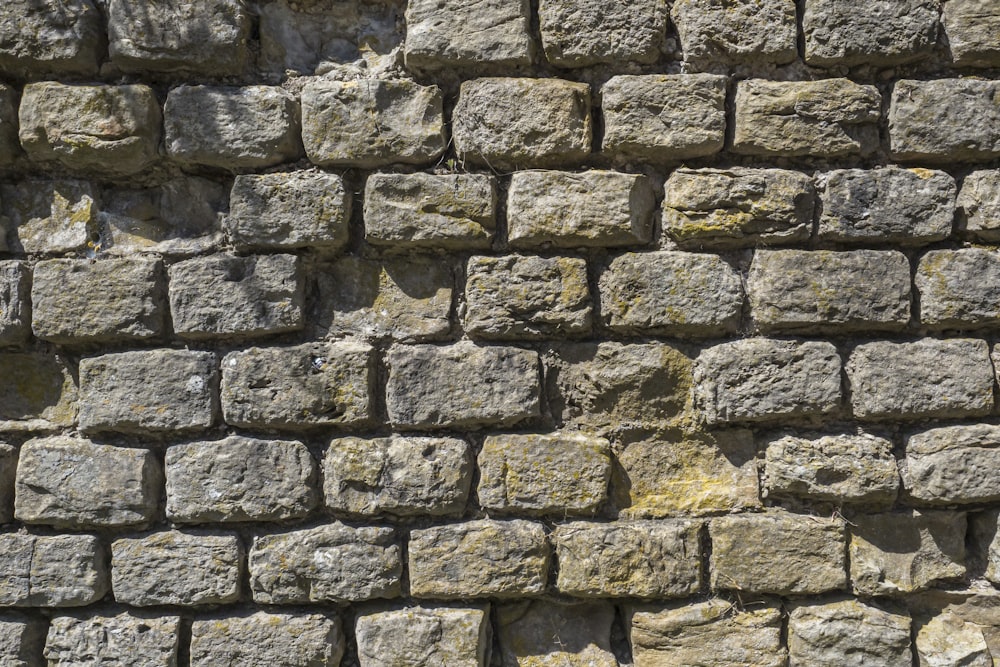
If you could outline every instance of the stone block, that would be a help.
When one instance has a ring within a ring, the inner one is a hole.
[[[213,77],[235,76],[241,74],[248,58],[248,42],[251,29],[251,18],[244,6],[236,0],[211,0],[207,3],[193,4],[184,0],[138,4],[129,0],[111,0],[108,6],[108,45],[111,63],[123,71],[139,73],[149,72],[182,73]]]
[[[820,197],[822,204],[818,219],[817,236],[820,240],[842,243],[892,243],[902,245],[925,244],[945,239],[952,234],[957,189],[954,179],[945,172],[925,169],[904,169],[890,167],[877,169],[847,169],[828,172],[820,177]]]
[[[726,123],[725,107],[726,77],[708,74],[683,74],[679,75],[621,75],[611,78],[601,87],[601,105],[604,121],[604,133],[601,149],[603,153],[622,158],[659,162],[672,162],[712,155],[721,151],[725,143]]]
[[[222,408],[226,423],[232,426],[258,428],[298,429],[324,425],[365,423],[373,416],[371,404],[375,370],[375,360],[370,345],[347,341],[338,343],[309,343],[297,346],[266,348],[256,347],[228,354],[222,362],[223,378],[221,388]]]
[[[0,165],[8,166],[12,164],[21,153],[18,132],[18,100],[16,91],[11,86],[0,84]],[[0,35],[0,40],[4,39]]]
[[[439,175],[419,173],[412,174],[374,173],[366,181],[364,199],[365,240],[373,245],[404,250],[421,248],[446,250],[489,249],[496,231],[497,188],[495,178],[482,174],[455,174]]]
[[[546,435],[524,434],[487,435],[477,459],[480,475],[477,493],[480,507],[502,513],[525,515],[587,516],[596,513],[607,499],[612,467],[610,444],[606,439],[577,433],[555,433]]]
[[[221,523],[247,521],[277,521],[305,517],[318,501],[316,464],[305,445],[298,441],[268,440],[233,435],[218,441],[199,441],[168,447],[165,456],[166,499],[166,517],[174,523]]]
[[[875,0],[867,5],[864,12],[841,0],[807,0],[804,5],[803,24],[806,64],[822,67],[865,65],[879,67],[898,65],[930,56],[937,41],[940,6],[939,0]]]
[[[538,8],[541,38],[546,59],[554,65],[561,67],[582,67],[599,64],[608,64],[616,66],[631,62],[650,64],[658,59],[664,39],[668,9],[664,0],[643,0],[627,3],[606,3],[599,0],[541,0]]]
[[[79,366],[80,386],[80,405],[79,426],[83,432],[100,432],[113,431],[141,435],[202,430],[214,425],[218,411],[218,375],[216,355],[210,352],[162,349],[115,353],[81,359]]]
[[[302,93],[302,138],[309,161],[319,166],[355,167],[369,169],[397,163],[410,164],[432,164],[445,150],[447,141],[443,121],[443,94],[437,86],[421,86],[409,80],[360,79],[340,82],[321,80],[307,84]]]
[[[989,0],[950,0],[944,5],[941,17],[944,32],[954,64],[959,67],[994,67],[1000,64],[1000,9]]]
[[[888,115],[890,155],[893,159],[903,161],[917,161],[925,163],[987,161],[1000,157],[1000,82],[967,78],[924,81],[906,80],[897,81],[893,88],[890,111]]]
[[[648,599],[661,599],[696,595],[701,585],[700,523],[688,521],[619,521],[611,523],[572,522],[557,526],[552,535],[559,566],[556,587],[560,593],[577,597],[622,597]]]
[[[858,345],[850,355],[846,370],[851,389],[851,402],[855,416],[865,420],[977,417],[990,413],[994,405],[994,380],[986,341],[971,339],[938,340],[926,338],[915,342],[903,343],[880,341]]]
[[[484,597],[513,598],[541,594],[545,589],[550,561],[550,551],[542,524],[521,520],[500,521],[488,520],[475,520],[461,523],[411,530],[408,547],[410,595],[415,598],[431,598],[446,599]]]
[[[663,217],[664,233],[684,248],[751,246],[760,243],[770,244],[793,243],[808,240],[812,229],[815,200],[812,179],[805,174],[789,170],[736,168],[728,169],[690,169],[682,167],[672,172],[664,186]]]
[[[934,428],[910,435],[906,442],[906,457],[903,480],[909,496],[923,503],[942,505],[991,503],[1000,500],[1000,481],[990,472],[1000,465],[1000,427],[986,424],[974,424]]]
[[[31,180],[12,185],[0,185],[0,197],[3,203],[7,232],[6,249],[12,252],[31,254],[48,253],[65,253],[84,250],[98,227],[98,202],[100,197],[98,189],[88,182],[72,180],[37,181]],[[0,240],[0,248],[5,246]]]
[[[916,630],[914,646],[917,664],[921,667],[943,667],[959,664],[965,664],[985,667],[994,661],[994,657],[997,653],[994,633],[992,625],[968,621],[959,614],[945,611],[920,624]]]
[[[509,244],[516,248],[566,248],[631,246],[648,244],[652,237],[652,218],[656,203],[651,179],[641,174],[628,174],[611,171],[591,170],[579,173],[541,170],[516,171],[511,178],[507,203]]]
[[[342,249],[347,243],[349,236],[348,227],[351,214],[351,197],[339,175],[320,172],[299,171],[286,173],[237,175],[230,196],[230,212],[226,219],[225,230],[227,237],[237,249],[276,249],[310,247],[333,251]]]
[[[888,596],[917,592],[940,582],[962,579],[966,574],[966,514],[962,512],[928,511],[907,510],[900,512],[851,516],[850,559],[850,572],[854,590],[858,594],[868,596]]]
[[[459,98],[453,112],[453,140],[459,160],[496,169],[511,170],[572,165],[586,158],[591,151],[592,129],[590,87],[586,84],[556,79],[510,78],[480,78],[462,82]]]
[[[1000,511],[993,509],[968,515],[968,537],[970,557],[980,568],[985,564],[985,570],[982,574],[991,583],[995,584],[1000,581],[1000,531],[998,531],[998,519],[1000,519]]]
[[[389,374],[386,390],[386,404],[390,423],[395,427],[408,429],[506,427],[540,417],[540,366],[537,352],[510,347],[480,346],[464,341],[448,346],[417,345],[390,347],[386,358]]]
[[[18,345],[28,340],[31,334],[31,303],[30,296],[32,272],[28,264],[18,260],[0,260],[0,346]]]
[[[103,667],[177,667],[180,640],[181,620],[179,616],[158,616],[128,612],[113,616],[87,615],[54,617],[49,628],[44,651],[49,667],[72,667],[82,664],[99,664]]]
[[[76,607],[88,605],[101,599],[108,590],[108,581],[105,552],[99,538],[89,535],[53,535],[43,536],[20,533],[0,534],[0,580],[0,606],[37,607]]]
[[[370,439],[355,437],[335,438],[330,443],[323,462],[326,507],[335,514],[370,517],[385,514],[396,516],[451,516],[464,514],[473,477],[474,455],[468,443],[458,438],[390,436]]]
[[[303,152],[299,134],[299,107],[295,96],[282,88],[266,86],[226,87],[181,85],[169,91],[164,109],[165,149],[171,159],[185,166],[204,166],[225,169],[260,168],[298,159]]]
[[[466,276],[464,329],[472,338],[506,340],[579,337],[591,332],[593,311],[590,296],[586,262],[583,258],[564,257],[546,258],[537,256],[507,255],[502,257],[474,256],[467,261]]]
[[[672,6],[671,17],[679,35],[685,64],[696,69],[709,69],[719,65],[740,65],[748,62],[783,64],[797,59],[797,26],[795,5],[787,0],[738,0],[724,4],[707,0],[677,0]]]
[[[603,324],[616,333],[664,335],[680,337],[709,337],[735,333],[740,325],[744,298],[742,277],[732,266],[716,255],[675,251],[656,251],[641,253],[629,253],[615,258],[601,271],[598,282],[600,311]]]
[[[417,606],[362,614],[357,617],[354,634],[357,641],[359,662],[366,667],[391,667],[402,664],[418,667],[488,667],[491,648],[491,626],[488,606],[468,607],[437,607]]]
[[[311,528],[255,537],[249,556],[250,584],[254,601],[260,604],[295,604],[315,602],[356,602],[378,598],[392,598],[400,596],[400,581],[402,573],[401,551],[394,528],[370,526],[355,528],[338,523]]]
[[[615,613],[612,605],[600,602],[573,604],[545,601],[522,601],[498,606],[496,614],[501,663],[504,667],[539,667],[546,664],[567,667],[618,667],[618,662],[610,644]]]
[[[338,667],[347,643],[341,629],[340,619],[336,615],[323,613],[301,614],[278,614],[259,611],[251,613],[200,618],[191,624],[190,663],[192,667],[213,667],[226,664],[253,665],[307,665],[311,667]]]
[[[174,331],[182,338],[197,339],[232,337],[252,337],[296,331],[304,326],[303,310],[304,300],[299,257],[289,254],[234,256],[225,253],[181,261],[169,267],[169,298]]]
[[[72,171],[94,173],[109,177],[135,174],[149,168],[158,158],[161,121],[160,107],[153,90],[146,85],[134,84],[117,86],[101,85],[70,85],[53,82],[28,83],[23,90],[19,112],[19,140],[29,158],[42,163],[56,163]]]
[[[910,667],[912,663],[911,648],[911,617],[850,599],[822,604],[799,603],[793,606],[789,616],[788,642],[790,663],[820,667],[837,667],[875,665],[890,667]]]
[[[920,319],[922,324],[933,328],[966,329],[994,325],[1000,322],[1000,289],[995,285],[1000,278],[1000,254],[991,249],[981,248],[961,248],[954,250],[932,250],[921,258],[913,281],[920,296]]]
[[[8,667],[39,667],[45,640],[48,624],[48,620],[44,618],[13,612],[0,613],[0,660]]]
[[[961,230],[978,239],[992,242],[1000,239],[1000,170],[982,170],[969,173],[963,181],[957,200],[957,205]]]
[[[71,426],[76,419],[78,393],[77,384],[63,357],[36,353],[0,353],[0,377],[5,377],[5,382],[0,383],[0,429],[11,431],[24,431],[45,430]]]
[[[31,0],[8,0],[0,10],[0,68],[5,74],[20,78],[97,76],[100,61],[103,56],[103,18],[97,6],[90,0],[64,0],[56,4]]]
[[[147,257],[93,260],[59,259],[42,261],[35,264],[31,289],[32,329],[37,338],[51,342],[66,344],[101,343],[152,338],[163,334],[166,314],[166,277],[161,260]]]
[[[15,481],[18,458],[18,449],[8,444],[0,442],[0,524],[9,523],[13,518],[13,506]],[[4,655],[0,651],[0,656]]]
[[[419,68],[431,68],[482,65],[530,65],[535,47],[530,33],[531,11],[529,0],[457,0],[443,5],[435,0],[412,0],[408,3],[405,17],[407,28],[405,44],[405,57],[407,66]]]
[[[880,117],[881,97],[876,86],[855,84],[844,77],[811,81],[789,82],[752,79],[738,82],[735,103],[735,129],[732,150],[736,154],[777,157],[839,158],[870,155],[879,147],[878,121]]]
[[[814,594],[846,588],[847,578],[844,546],[846,541],[844,523],[837,519],[825,519],[809,515],[777,514],[730,516],[713,519],[709,524],[712,549],[710,560],[712,590],[733,590],[745,592],[782,595],[801,594]]]

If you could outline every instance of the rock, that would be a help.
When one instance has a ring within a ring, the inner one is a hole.
[[[960,218],[960,228],[964,222],[964,230],[976,238],[987,241],[994,241],[1000,238],[1000,170],[983,170],[973,172],[965,177],[957,201],[957,205]]]
[[[563,667],[617,667],[619,663],[612,652],[611,639],[614,609],[611,605],[599,602],[578,604],[571,604],[543,601],[522,601],[497,607],[497,628],[502,667],[542,667],[546,665],[559,665]]]
[[[967,540],[971,554],[970,561],[974,561],[979,568],[985,563],[983,575],[990,583],[995,584],[1000,582],[1000,537],[998,537],[998,528],[1000,516],[1000,511],[994,509],[975,513],[968,516],[968,535]]]
[[[9,523],[13,518],[13,507],[15,478],[18,459],[18,449],[13,446],[0,442],[0,524]],[[0,656],[3,656],[2,650]]]
[[[3,574],[0,586],[0,605],[26,607],[79,607],[94,603],[102,598],[108,590],[108,581],[105,551],[98,538],[90,535],[56,535],[42,536],[19,533],[0,533],[0,570]]]
[[[92,77],[98,74],[99,62],[103,56],[103,19],[99,10],[91,0],[65,0],[56,5],[28,0],[8,0],[0,10],[0,70],[20,78],[68,77],[79,76]]]
[[[413,0],[408,3],[405,18],[407,29],[405,44],[405,58],[408,67],[423,68],[434,68],[479,65],[530,65],[535,45],[530,34],[531,10],[529,0],[458,0],[442,5],[435,0]]]
[[[538,9],[541,37],[546,58],[552,64],[561,67],[582,67],[604,63],[618,66],[628,62],[651,64],[658,59],[664,39],[667,17],[667,6],[663,0],[645,0],[629,3],[605,3],[598,0],[541,0]]]
[[[21,153],[18,134],[18,99],[15,89],[9,86],[0,84],[0,165],[10,166]],[[0,40],[4,39],[0,31]]]
[[[177,667],[181,625],[180,617],[123,612],[115,616],[86,615],[53,617],[49,628],[44,651],[49,667],[73,667],[82,663],[96,663],[106,667]]]
[[[99,190],[88,182],[72,180],[53,180],[49,181],[22,181],[16,185],[0,184],[0,197],[3,201],[7,232],[6,249],[12,252],[31,254],[42,253],[65,253],[84,250],[98,227],[98,202],[100,198]],[[5,244],[0,240],[0,248]]]
[[[357,641],[359,662],[366,667],[394,667],[403,663],[412,667],[487,667],[491,646],[491,626],[488,606],[465,608],[419,606],[396,610],[379,611],[358,615],[355,625],[355,637]]]
[[[1000,500],[1000,482],[991,473],[1000,462],[1000,427],[984,424],[973,424],[934,428],[909,436],[906,442],[906,466],[904,470],[904,483],[910,496],[924,503],[947,505],[989,503]]]
[[[945,612],[932,618],[917,629],[915,641],[916,656],[920,667],[949,667],[953,665],[966,665],[970,667],[988,667],[994,662],[993,653],[984,635],[984,630],[980,625],[966,621],[958,615],[950,612]]]
[[[783,0],[767,0],[763,3],[752,0],[738,0],[724,5],[710,0],[677,0],[672,6],[671,17],[678,31],[685,64],[698,70],[720,65],[738,65],[748,62],[783,64],[797,59],[797,28],[795,7]]]
[[[31,302],[30,297],[32,270],[28,264],[19,260],[0,260],[0,346],[18,345],[26,341],[31,336]]]
[[[76,419],[78,393],[77,384],[63,357],[38,353],[0,353],[0,377],[5,377],[5,382],[0,383],[0,429],[8,431],[36,431],[71,426]]]
[[[921,323],[932,328],[965,329],[994,325],[1000,321],[1000,291],[995,286],[996,280],[1000,279],[1000,254],[990,249],[978,248],[961,248],[954,250],[932,250],[921,258],[914,279],[915,286],[920,295]]]
[[[988,0],[950,0],[944,5],[941,17],[943,28],[954,64],[959,67],[994,67],[1000,64],[1000,11]]]
[[[821,667],[840,667],[874,665],[889,667],[909,667],[912,663],[910,633],[911,617],[851,599],[822,604],[798,603],[790,611],[788,635],[789,655],[791,663]]]
[[[289,665],[308,665],[312,667],[337,667],[345,650],[346,641],[340,627],[340,620],[336,615],[323,613],[303,614],[280,614],[257,612],[197,619],[191,624],[190,664],[194,667],[210,667],[226,664],[236,664],[254,667]]]
[[[930,56],[936,44],[940,6],[938,0],[875,0],[862,13],[837,0],[808,0],[805,4],[803,19],[806,64],[823,67],[864,65],[881,67],[902,64]]]
[[[14,612],[5,612],[0,615],[0,658],[7,667],[36,667],[40,665],[39,659],[42,654],[49,620],[40,617],[30,616]]]
[[[944,162],[987,161],[1000,157],[1000,82],[967,78],[926,81],[900,80],[894,85],[889,115],[889,133],[890,155],[894,160],[933,163]]]

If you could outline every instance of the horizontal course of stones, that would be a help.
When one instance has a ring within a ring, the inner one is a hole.
[[[1000,5],[984,0],[620,0],[156,0],[6,0],[0,7],[0,558],[0,665],[479,667],[595,666],[990,665],[1000,658],[1000,347]]]

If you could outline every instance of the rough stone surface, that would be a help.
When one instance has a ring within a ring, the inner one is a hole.
[[[699,69],[746,62],[776,63],[781,65],[797,58],[797,30],[795,5],[785,0],[738,0],[724,4],[708,0],[677,0],[672,4],[671,17],[678,31],[686,65]]]
[[[435,0],[412,0],[407,4],[406,19],[407,28],[405,55],[407,65],[419,68],[430,68],[481,65],[526,65],[531,63],[534,47],[530,33],[531,11],[529,0],[458,0],[443,5]]]
[[[0,353],[0,376],[6,379],[0,386],[0,429],[18,431],[27,431],[35,429],[48,430],[54,427],[67,427],[73,424],[77,414],[77,384],[63,357],[38,353]]]
[[[966,232],[976,238],[989,241],[1000,239],[1000,170],[984,170],[972,172],[965,177],[957,200],[957,204],[960,220]]]
[[[86,247],[91,235],[97,228],[98,203],[99,195],[97,189],[87,182],[72,180],[59,180],[47,181],[27,180],[14,185],[5,184],[0,187],[0,198],[3,202],[7,231],[6,248],[13,252],[30,253],[62,253],[81,250]],[[5,245],[0,240],[0,248]]]
[[[965,67],[992,67],[1000,64],[1000,10],[989,0],[950,0],[944,5],[941,17],[944,32],[946,36],[952,58],[956,66]]]
[[[502,664],[506,667],[541,667],[554,664],[570,667],[615,667],[619,664],[612,651],[611,639],[614,608],[608,604],[597,603],[567,604],[543,601],[524,601],[497,607],[497,628]]]
[[[21,153],[18,134],[18,101],[15,89],[9,86],[0,84],[0,165],[7,166],[14,162]],[[0,40],[4,39],[0,35]]]
[[[943,667],[959,664],[969,665],[975,667],[986,667],[992,663],[996,654],[996,647],[990,629],[976,623],[968,622],[959,615],[947,611],[932,618],[918,628],[914,644],[915,652],[920,667]]]
[[[360,615],[355,624],[355,636],[358,646],[359,662],[366,667],[389,667],[404,664],[414,667],[487,667],[490,651],[490,624],[489,607],[438,607],[417,606],[394,610],[379,611]]]
[[[337,667],[345,650],[345,641],[338,616],[330,614],[278,614],[259,611],[249,614],[218,616],[195,620],[191,626],[190,664],[194,667],[213,667],[217,665],[236,664],[252,667],[303,665],[311,667]]]
[[[18,455],[18,449],[6,443],[0,443],[0,523],[9,523],[13,518],[13,511],[14,489]]]
[[[995,286],[1000,277],[1000,254],[991,249],[975,248],[961,248],[956,250],[936,250],[928,252],[920,260],[914,280],[914,284],[920,296],[920,317],[922,324],[936,328],[967,328],[1000,324],[1000,293]]]
[[[27,340],[31,334],[31,299],[30,295],[32,276],[31,268],[24,262],[17,260],[0,260],[0,346],[16,345]]]
[[[43,655],[50,667],[74,667],[81,664],[99,664],[103,667],[176,667],[180,641],[181,617],[123,612],[115,616],[87,615],[54,617],[49,628]]]
[[[628,3],[608,3],[592,0],[581,2],[577,0],[541,0],[538,9],[541,37],[546,59],[554,65],[562,67],[582,67],[602,63],[620,65],[625,62],[652,63],[657,59],[664,37],[667,20],[667,6],[663,0],[644,0]]]
[[[886,66],[901,64],[929,56],[937,41],[940,4],[937,0],[873,0],[861,11],[850,3],[842,0],[807,0],[804,5],[803,28],[805,43],[805,59],[808,64],[818,66],[844,66],[863,65]]]
[[[898,81],[893,88],[891,106],[888,113],[890,154],[896,160],[934,163],[946,161],[986,161],[1000,157],[1000,82],[967,78],[926,81],[904,80]]]
[[[906,462],[904,482],[909,495],[924,503],[945,505],[994,502],[1000,498],[1000,482],[992,472],[1000,462],[1000,427],[984,424],[937,427],[913,434],[906,440]]]
[[[790,612],[788,633],[790,663],[822,667],[878,665],[888,667],[910,667],[912,663],[910,632],[911,618],[907,616],[853,600],[844,600],[825,604],[797,604]]]
[[[985,570],[982,575],[991,583],[996,584],[1000,579],[1000,538],[998,534],[1000,511],[993,509],[969,515],[968,532],[971,538],[970,543],[970,556],[985,563]]]
[[[98,538],[90,535],[61,535],[39,536],[20,533],[0,534],[0,571],[3,575],[0,585],[0,605],[24,607],[76,607],[88,605],[101,599],[108,590],[108,581],[104,550]]]
[[[7,667],[38,667],[39,663],[38,659],[43,650],[48,623],[45,619],[13,612],[5,612],[0,615],[0,657]]]
[[[31,0],[9,0],[0,11],[0,69],[22,77],[26,75],[59,77],[64,76],[92,76],[97,74],[103,48],[103,20],[97,6],[90,0],[63,0],[56,6]]]

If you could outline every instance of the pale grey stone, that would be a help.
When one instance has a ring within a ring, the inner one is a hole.
[[[919,667],[951,667],[955,665],[965,665],[971,667],[990,667],[995,664],[996,646],[990,641],[992,628],[985,627],[981,624],[967,621],[958,614],[946,611],[920,624],[916,632],[914,647]]]
[[[683,74],[679,75],[621,75],[611,78],[601,88],[601,104],[604,120],[604,133],[601,149],[603,153],[621,157],[659,162],[672,162],[715,154],[722,150],[725,141],[726,123],[725,113],[726,77],[708,74]]]
[[[105,552],[99,538],[89,535],[56,535],[42,536],[19,533],[0,534],[0,606],[37,607],[80,607],[99,601],[108,590],[108,581]]]
[[[2,198],[7,232],[6,248],[13,252],[33,254],[38,253],[65,253],[84,250],[98,226],[98,189],[88,182],[72,180],[32,181],[0,186],[0,198]]]
[[[358,660],[363,667],[393,667],[404,664],[413,667],[488,667],[491,645],[489,606],[467,607],[436,607],[418,606],[359,615],[355,624],[355,636],[358,646]]]
[[[990,0],[948,0],[944,5],[941,17],[943,28],[954,64],[960,67],[994,67],[1000,64],[1000,9]]]
[[[57,4],[32,0],[9,0],[0,7],[0,70],[24,78],[75,76],[95,76],[98,72],[99,62],[103,55],[103,19],[101,13],[91,0],[62,0]]]
[[[716,65],[738,65],[750,62],[785,64],[797,58],[797,29],[795,4],[786,0],[736,0],[724,4],[710,0],[676,0],[671,7],[671,18],[677,28],[686,65],[699,69],[707,69]]]
[[[928,57],[933,50],[937,40],[940,0],[871,0],[861,12],[850,3],[839,0],[806,0],[804,7],[803,28],[805,43],[805,62],[817,66],[852,66],[857,65],[888,66],[901,64]]]
[[[926,81],[900,80],[894,85],[890,110],[888,115],[890,155],[895,160],[931,162],[986,161],[1000,157],[1000,82],[968,78]]]
[[[461,160],[495,169],[511,170],[572,165],[587,157],[591,151],[592,130],[590,86],[585,84],[556,79],[510,78],[481,78],[462,82],[459,97],[453,112],[453,139],[457,156]]]
[[[855,84],[844,77],[811,81],[786,82],[752,79],[738,82],[735,103],[735,128],[732,149],[736,154],[763,156],[834,158],[869,155],[879,147],[878,121],[880,117],[881,97],[876,86]]]
[[[1000,253],[987,248],[961,248],[954,250],[933,250],[924,255],[920,260],[914,279],[914,284],[920,296],[920,320],[923,325],[935,328],[955,328],[966,329],[994,325],[1000,322],[1000,291],[997,287],[997,282],[1000,278]]]
[[[1000,170],[983,170],[973,172],[965,177],[957,201],[961,222],[968,233],[979,239],[990,241],[1000,240]]]
[[[529,0],[454,0],[445,4],[432,0],[410,0],[407,5],[406,16],[407,34],[405,42],[405,58],[408,66],[423,68],[449,67],[475,65],[527,65],[531,63],[534,47],[530,32],[531,10]]]
[[[612,651],[611,636],[615,613],[612,605],[602,602],[568,604],[560,602],[540,601],[521,601],[498,606],[496,613],[501,663],[505,667],[538,667],[545,664],[558,665],[562,667],[618,667],[619,663]]]
[[[550,551],[542,524],[521,520],[500,521],[477,520],[410,531],[408,546],[410,593],[412,597],[446,599],[476,597],[513,598],[537,594],[545,590],[550,560]]]
[[[0,346],[17,345],[26,341],[31,336],[31,303],[30,296],[32,271],[27,263],[17,260],[0,260]]]
[[[181,618],[176,616],[159,616],[124,612],[114,616],[57,616],[51,620],[43,655],[50,667],[76,667],[82,664],[99,664],[103,667],[176,667],[180,640]]]
[[[697,594],[701,585],[701,549],[699,544],[702,525],[697,521],[620,521],[612,523],[573,522],[557,526],[552,535],[559,566],[556,587],[560,593],[577,597],[621,597],[651,599],[682,597]]]
[[[0,524],[7,523],[13,519],[13,506],[15,481],[18,458],[18,449],[11,445],[0,442]]]
[[[62,528],[133,526],[149,524],[156,512],[163,478],[160,466],[151,450],[96,444],[84,439],[68,436],[54,436],[30,440],[20,448],[15,491],[15,516],[24,523],[49,525]]]
[[[968,515],[968,531],[971,537],[970,544],[971,555],[986,566],[983,575],[990,583],[997,584],[1000,580],[1000,531],[998,531],[1000,515],[1000,510],[993,509]]]
[[[390,436],[370,439],[356,437],[336,438],[330,442],[323,463],[326,507],[334,513],[352,516],[374,516],[384,514],[399,516],[437,516],[460,515],[465,511],[473,475],[474,456],[468,442],[455,438]]]
[[[263,604],[294,604],[314,602],[355,602],[378,598],[393,598],[400,595],[400,579],[402,574],[401,551],[394,528],[370,526],[354,528],[338,523],[313,528],[255,537],[249,557],[250,585],[255,602]]]
[[[287,666],[338,667],[346,645],[338,616],[326,613],[298,614],[277,614],[260,611],[256,612],[197,619],[193,622],[191,628],[190,663],[192,667],[218,667],[222,665],[240,665],[244,667],[282,667]]]
[[[72,425],[77,417],[78,384],[62,356],[37,353],[0,353],[0,374],[5,380],[0,386],[0,429],[11,431],[49,430]]]
[[[48,619],[13,612],[5,612],[0,615],[0,662],[7,667],[41,667],[42,654],[48,625]]]
[[[541,0],[538,7],[541,37],[546,58],[551,64],[562,67],[581,67],[604,63],[617,66],[630,62],[653,63],[658,59],[664,39],[668,9],[665,0],[641,0],[625,3],[607,3],[600,0]]]
[[[912,663],[910,634],[911,620],[908,616],[850,599],[822,604],[801,603],[794,605],[790,613],[788,634],[789,656],[791,664],[825,667],[859,667],[870,665],[889,667],[910,667]]]
[[[651,240],[653,212],[656,206],[654,190],[649,178],[640,174],[628,174],[611,171],[591,170],[578,173],[540,170],[516,171],[511,178],[507,201],[508,223],[508,240],[513,248],[569,248],[626,246],[647,244]]]
[[[276,521],[304,517],[316,505],[318,498],[316,487],[317,476],[316,465],[305,445],[298,441],[268,440],[233,435],[218,441],[200,441],[168,447],[165,455],[166,517],[175,523],[197,523],[251,521]]]
[[[993,473],[1000,464],[1000,427],[986,424],[973,424],[935,428],[911,435],[906,442],[906,465],[904,471],[904,483],[910,496],[924,503],[947,505],[957,504],[988,503],[1000,500],[1000,482]]]
[[[116,539],[112,544],[112,588],[117,602],[134,606],[223,604],[238,601],[243,570],[243,549],[238,535],[191,533],[173,530],[168,530],[139,537]]]
[[[16,159],[21,153],[18,134],[18,100],[15,89],[7,85],[0,84],[0,165],[9,166],[13,164]],[[4,39],[0,35],[0,40]]]
[[[912,343],[880,341],[858,345],[851,353],[845,368],[851,388],[851,402],[855,416],[865,420],[940,418],[979,416],[990,413],[994,405],[993,391],[994,379],[986,341],[965,338],[942,340],[926,338]]]

